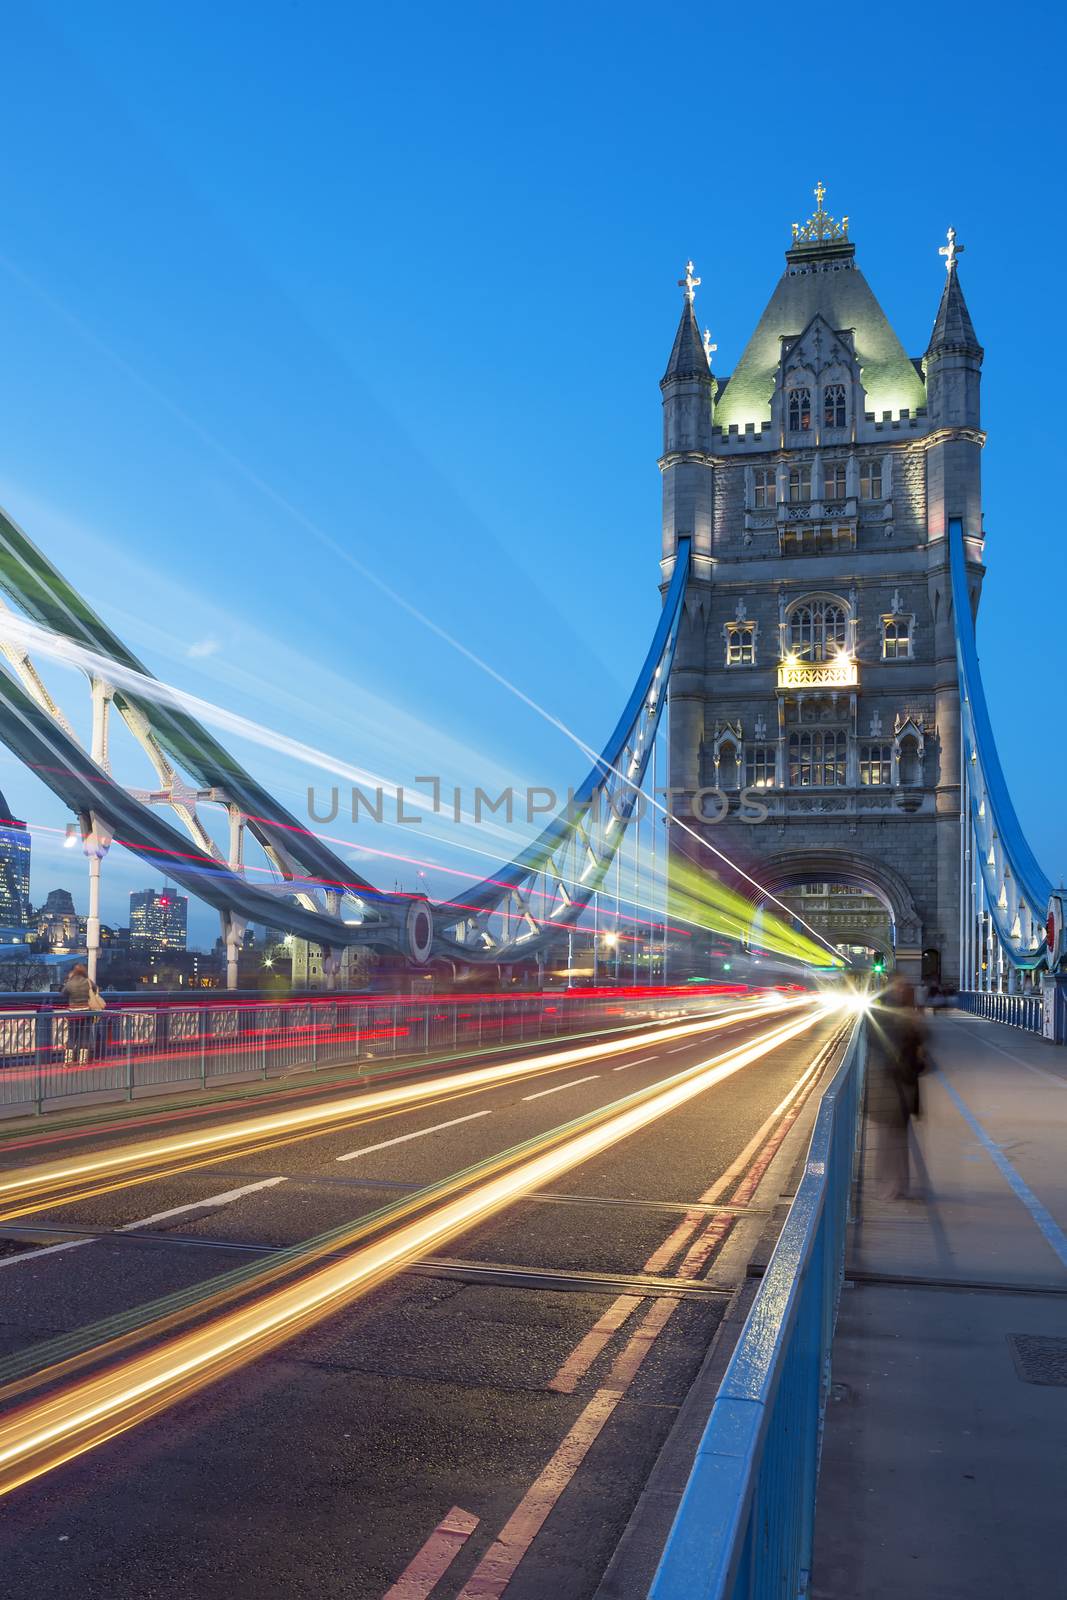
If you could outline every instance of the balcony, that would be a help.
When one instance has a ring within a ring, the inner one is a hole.
[[[777,671],[777,686],[779,690],[799,690],[852,688],[858,686],[858,663],[843,652],[826,661],[804,661],[789,657],[779,664]]]

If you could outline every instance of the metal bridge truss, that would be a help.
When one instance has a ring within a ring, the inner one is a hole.
[[[0,599],[0,731],[6,744],[75,812],[89,865],[90,899],[87,936],[90,970],[95,971],[100,939],[100,865],[115,838],[219,911],[227,951],[228,981],[236,985],[238,956],[246,927],[253,919],[322,946],[329,972],[340,947],[366,945],[398,951],[418,965],[439,954],[492,965],[538,954],[573,927],[605,879],[632,817],[665,699],[688,572],[688,545],[682,546],[656,634],[640,677],[611,740],[570,803],[520,856],[456,900],[435,907],[425,897],[385,893],[363,878],[274,799],[190,713],[138,693],[129,676],[153,677],[7,515],[0,511],[0,589],[25,617],[95,657],[85,669],[91,692],[91,734],[88,751],[44,682],[16,628],[4,623],[14,612]],[[109,746],[111,711],[117,713],[150,760],[158,782],[153,789],[126,789],[113,777]],[[228,850],[220,850],[197,813],[205,803],[225,806],[229,823]],[[258,885],[247,878],[245,840],[251,832],[277,877]],[[183,832],[160,815],[168,808]]]
[[[680,540],[672,578],[654,638],[632,693],[609,741],[569,803],[514,861],[455,900],[435,907],[438,948],[466,960],[476,959],[507,963],[539,951],[549,937],[572,930],[603,886],[633,818],[655,744],[680,626],[690,558],[689,540]]]
[[[1025,838],[1010,797],[995,744],[980,673],[967,571],[968,554],[961,520],[949,520],[950,558],[961,710],[961,988],[1015,990],[1021,978],[1051,964],[1045,921],[1054,898],[1051,882],[1042,871]]]

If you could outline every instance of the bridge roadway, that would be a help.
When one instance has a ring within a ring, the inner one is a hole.
[[[437,1263],[406,1270],[296,1337],[138,1426],[15,1488],[0,1501],[0,1562],[5,1600],[216,1600],[271,1596],[380,1600],[407,1571],[392,1600],[425,1595],[434,1564],[457,1552],[433,1595],[582,1598],[593,1594],[766,1221],[766,1209],[714,1212],[714,1202],[749,1201],[785,1119],[812,1113],[818,1073],[781,1109],[839,1023],[820,1013],[811,1027],[698,1095],[433,1252]],[[5,1201],[0,1222],[0,1360],[338,1227],[484,1159],[753,1041],[783,1021],[737,1009],[726,1026],[652,1044],[625,1043],[613,1054],[338,1126],[335,1121],[280,1145],[212,1152],[210,1163],[97,1193],[34,1210]],[[139,1108],[137,1120],[6,1136],[4,1176],[21,1181],[44,1163],[93,1157],[179,1130],[182,1138],[310,1103],[305,1089],[228,1110],[205,1108],[176,1120]],[[0,1430],[12,1410],[43,1398],[0,1391]],[[690,1273],[684,1297],[664,1282]]]

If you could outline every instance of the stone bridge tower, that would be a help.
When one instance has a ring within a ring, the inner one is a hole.
[[[908,357],[859,268],[847,226],[825,213],[821,183],[814,216],[794,229],[782,276],[732,375],[714,376],[695,316],[693,263],[687,267],[681,320],[664,379],[663,578],[669,579],[678,538],[691,538],[692,570],[671,686],[670,778],[676,812],[775,895],[867,894],[883,925],[888,912],[895,962],[909,977],[931,972],[959,981],[960,723],[947,545],[948,518],[959,515],[970,538],[982,539],[979,393],[982,355],[959,283],[955,233],[941,252],[948,274],[925,355]],[[705,871],[722,865],[681,829],[673,829],[672,849]],[[975,606],[983,568],[972,571]]]

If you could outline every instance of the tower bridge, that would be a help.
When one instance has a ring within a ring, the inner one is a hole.
[[[582,932],[597,946],[605,899],[620,918],[624,857],[634,915],[646,923],[646,973],[654,974],[652,923],[689,922],[690,960],[720,934],[804,965],[839,961],[836,946],[869,948],[911,977],[939,978],[965,991],[1030,992],[1064,965],[1064,909],[1023,838],[997,758],[978,669],[973,627],[986,567],[981,501],[981,349],[963,293],[955,230],[941,249],[946,275],[925,351],[908,356],[860,269],[847,224],[824,211],[821,183],[813,217],[794,226],[781,277],[732,374],[714,373],[717,346],[696,319],[700,275],[686,263],[680,319],[663,380],[661,611],[630,697],[599,754],[579,743],[589,772],[538,836],[449,901],[380,890],[277,802],[208,731],[185,696],[158,682],[10,518],[0,512],[0,724],[5,742],[72,809],[90,867],[89,969],[99,953],[101,865],[116,837],[219,910],[234,984],[240,943],[250,918],[284,929],[324,951],[327,971],[345,948],[367,944],[396,952],[417,968],[435,959],[471,969],[536,961]],[[88,684],[92,729],[86,748],[33,662],[40,650],[80,667]],[[112,737],[116,716],[150,760],[153,788],[127,782]],[[651,862],[642,858],[641,814],[648,804],[655,818]],[[220,844],[204,823],[207,808],[222,807],[227,838]],[[656,747],[666,744],[667,804],[657,783]],[[260,877],[250,877],[248,850],[261,852]],[[822,895],[845,900],[808,916]]]
[[[821,884],[873,895],[886,909],[897,967],[910,978],[937,977],[963,989],[1030,987],[1049,958],[1043,923],[1052,889],[1026,848],[996,758],[977,671],[973,629],[985,570],[980,392],[983,353],[964,297],[955,229],[940,250],[947,271],[928,342],[922,354],[908,355],[858,265],[848,226],[826,213],[820,183],[814,216],[794,229],[780,279],[732,374],[715,374],[693,307],[698,278],[687,268],[681,317],[663,381],[663,581],[670,581],[683,540],[692,551],[671,685],[670,782],[689,802],[691,827],[780,895]],[[736,807],[710,832],[699,798],[710,789],[759,795],[760,825]],[[699,865],[702,847],[690,836],[675,836],[676,850]],[[985,871],[974,871],[977,827]]]

